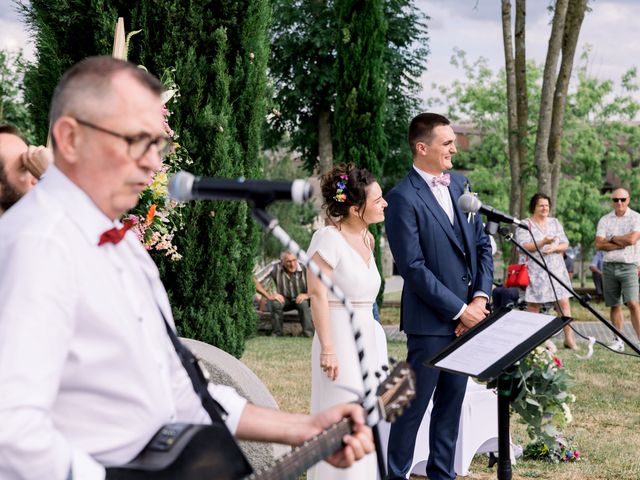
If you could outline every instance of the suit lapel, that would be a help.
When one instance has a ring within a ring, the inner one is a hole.
[[[470,230],[473,224],[469,222],[464,212],[462,212],[458,206],[458,201],[463,192],[463,185],[460,183],[452,175],[452,180],[449,189],[453,204],[456,221],[458,221],[462,234],[467,253],[472,250],[471,239],[473,236]]]
[[[410,179],[413,185],[416,189],[417,195],[420,197],[434,217],[440,225],[450,240],[452,244],[458,247],[462,251],[464,251],[456,236],[448,217],[440,205],[429,187],[416,171],[412,168],[410,172]],[[454,213],[456,210],[456,206],[454,203]]]

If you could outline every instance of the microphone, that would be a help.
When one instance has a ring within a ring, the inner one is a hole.
[[[500,222],[512,224],[524,229],[529,230],[527,223],[521,220],[487,205],[483,205],[481,201],[474,195],[470,193],[465,193],[459,197],[458,206],[464,213],[476,213],[479,211],[485,215],[488,219],[490,221]]]
[[[260,205],[265,206],[276,200],[287,200],[302,204],[312,196],[312,187],[307,181],[299,179],[291,181],[253,180],[245,180],[244,176],[234,179],[210,177],[197,177],[188,172],[179,171],[169,181],[169,193],[172,198],[182,202],[195,199],[216,200],[245,200]]]

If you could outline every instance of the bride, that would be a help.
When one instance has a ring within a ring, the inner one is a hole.
[[[371,173],[352,164],[340,164],[321,178],[322,194],[330,225],[315,231],[307,253],[343,292],[351,302],[355,312],[354,319],[360,327],[370,374],[380,369],[376,348],[372,308],[379,290],[381,282],[374,256],[374,238],[368,229],[369,225],[382,222],[387,204],[383,198],[381,188]],[[361,370],[348,314],[343,306],[312,273],[308,271],[308,291],[310,295],[312,315],[315,328],[311,357],[312,367],[311,412],[315,413],[339,403],[357,401],[364,393]],[[375,479],[377,475],[377,463],[375,453],[371,453],[348,469],[337,469],[323,461],[308,471],[308,480],[350,480]]]

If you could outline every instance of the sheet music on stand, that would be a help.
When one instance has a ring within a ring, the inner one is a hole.
[[[523,358],[537,346],[556,333],[573,319],[566,317],[554,317],[549,315],[502,308],[491,314],[482,322],[457,339],[430,360],[424,363],[428,366],[456,373],[462,373],[486,381],[494,380],[506,369]]]

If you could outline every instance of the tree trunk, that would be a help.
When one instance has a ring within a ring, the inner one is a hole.
[[[552,166],[551,187],[551,200],[557,199],[561,169],[561,142],[563,134],[565,107],[567,95],[579,34],[587,6],[587,0],[569,0],[564,31],[562,49],[562,58],[555,91],[553,106],[553,115],[551,124],[548,157],[549,161]],[[552,212],[555,212],[555,200],[552,204]]]
[[[551,196],[552,191],[551,180],[551,174],[552,170],[548,155],[548,150],[553,110],[554,90],[557,80],[557,66],[563,43],[564,31],[568,0],[557,0],[554,14],[544,70],[541,96],[541,100],[534,156],[538,172],[538,191]],[[552,198],[551,205],[555,204],[556,199]]]
[[[510,0],[502,0],[502,25],[506,76],[507,98],[508,140],[509,157],[511,180],[510,204],[509,208],[511,215],[518,216],[520,213],[520,192],[521,162],[519,157],[518,140],[517,106],[515,72],[515,65],[512,45],[513,41],[511,30],[511,5]]]
[[[321,175],[330,171],[333,165],[333,150],[331,133],[330,114],[330,110],[322,110],[319,112],[318,127],[318,133],[319,169],[319,174]]]
[[[515,28],[515,83],[517,107],[518,151],[518,156],[520,163],[520,173],[528,162],[528,147],[527,143],[528,133],[528,94],[526,76],[526,51],[525,38],[526,0],[517,0],[516,5]],[[522,218],[526,215],[525,208],[526,202],[524,198],[525,190],[525,181],[522,175],[518,179],[518,188],[517,193],[512,191],[512,196],[518,195],[516,201],[518,205],[518,210],[514,213]]]

